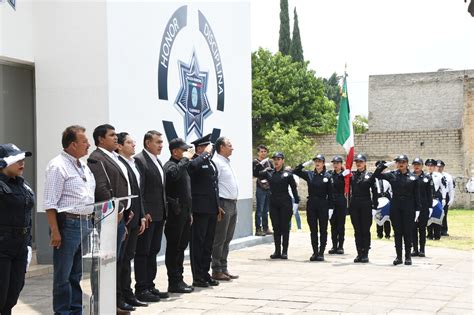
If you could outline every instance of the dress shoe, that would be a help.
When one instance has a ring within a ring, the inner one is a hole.
[[[328,254],[336,254],[337,250],[337,249],[333,247],[334,248],[331,248],[328,252]]]
[[[265,234],[260,227],[258,230],[257,228],[255,235],[258,236],[265,236]]]
[[[276,251],[274,253],[270,255],[271,260],[272,259],[276,259],[281,258],[281,253]]]
[[[312,261],[316,261],[316,259],[317,255],[314,253],[313,253],[309,260]]]
[[[273,232],[269,229],[268,228],[264,230],[264,234],[267,235],[273,235]]]
[[[419,252],[414,250],[414,251],[411,252],[411,256],[419,256]]]
[[[181,282],[180,284],[174,285],[170,285],[168,288],[168,292],[171,293],[191,293],[194,291],[192,287],[185,285],[184,286]]]
[[[316,259],[314,260],[319,261],[324,261],[324,255],[321,253],[319,253],[316,257]]]
[[[224,274],[230,278],[231,279],[238,279],[239,277],[239,275],[233,275],[228,272],[229,271],[224,271]]]
[[[118,301],[117,304],[117,308],[118,308],[123,311],[131,312],[136,310],[136,308],[123,301]]]
[[[397,257],[393,262],[393,265],[397,265],[402,264],[402,260],[401,257]]]
[[[411,257],[406,257],[405,260],[404,264],[407,265],[412,265],[412,262]]]
[[[151,293],[155,295],[160,297],[160,299],[164,299],[169,298],[169,294],[166,292],[161,292],[157,289],[155,288],[153,288],[149,290]]]
[[[369,261],[369,260],[368,256],[363,256],[365,257],[361,257],[360,260],[361,263],[368,263]]]
[[[215,280],[211,278],[212,279],[210,279],[206,282],[211,286],[217,286],[219,285],[219,281]]]
[[[344,249],[342,248],[338,248],[336,251],[337,254],[344,254]]]
[[[134,295],[133,297],[127,298],[124,299],[126,303],[132,306],[137,307],[147,307],[148,305],[149,304],[139,301]]]
[[[192,285],[195,287],[201,287],[205,288],[210,286],[210,284],[206,281],[199,279],[197,279],[193,281]]]
[[[220,272],[213,272],[212,277],[212,279],[223,281],[229,281],[232,279],[225,274],[226,273]]]
[[[361,258],[358,254],[354,259],[354,263],[360,263],[361,262]]]
[[[139,301],[146,302],[158,302],[160,301],[160,297],[154,294],[147,290],[143,290],[145,291],[137,292],[136,291],[135,296]]]
[[[280,258],[285,260],[288,259],[288,254],[286,252],[282,252],[282,253],[280,257]]]
[[[420,251],[418,255],[420,257],[425,257],[425,253],[422,251]]]

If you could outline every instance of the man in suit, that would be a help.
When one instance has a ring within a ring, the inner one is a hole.
[[[217,178],[217,169],[214,163],[211,159],[213,147],[210,140],[211,134],[205,136],[192,142],[195,146],[196,153],[193,157],[188,168],[191,180],[193,222],[192,226],[191,249],[191,261],[193,277],[193,286],[198,287],[218,286],[219,282],[211,278],[209,273],[211,261],[212,248],[218,215],[219,211],[218,200],[219,196]]]
[[[188,245],[190,239],[192,218],[191,207],[192,202],[191,191],[191,181],[188,173],[188,169],[193,153],[187,151],[192,147],[188,145],[180,138],[175,138],[170,141],[169,146],[171,156],[164,166],[166,177],[166,190],[168,205],[168,215],[165,226],[165,232],[167,243],[165,260],[168,276],[168,292],[179,293],[191,293],[194,289],[183,281],[183,272],[184,252]]]
[[[133,156],[135,153],[135,142],[128,133],[122,132],[117,135],[118,141],[117,153],[119,154],[119,160],[126,166],[131,189],[131,194],[139,197],[131,200],[130,208],[124,214],[124,218],[128,232],[125,241],[123,245],[121,261],[122,268],[118,279],[117,280],[119,288],[122,290],[122,295],[125,302],[132,306],[139,307],[147,306],[147,304],[137,300],[131,288],[131,260],[134,258],[138,236],[144,233],[146,226],[146,221],[140,189],[143,185],[141,181],[143,178],[137,168]]]
[[[113,197],[124,197],[130,195],[131,191],[126,167],[119,160],[118,155],[115,151],[117,148],[117,136],[114,127],[108,124],[104,124],[95,128],[93,134],[94,141],[97,149],[91,153],[89,160],[88,165],[94,175],[96,181],[95,198],[96,202],[108,200]],[[120,201],[118,217],[117,246],[117,276],[121,271],[121,249],[125,234],[125,223],[123,219],[123,212],[130,207],[130,200]],[[117,306],[120,311],[132,311],[136,309],[123,301],[121,291],[117,286]]]
[[[162,298],[169,298],[168,292],[161,292],[155,288],[154,282],[157,272],[156,256],[160,252],[164,224],[167,214],[167,210],[165,189],[166,181],[164,171],[161,163],[157,156],[161,154],[163,146],[162,134],[154,129],[146,133],[144,137],[144,150],[135,156],[135,161],[143,177],[143,181],[142,193],[146,220],[148,227],[143,234],[138,237],[136,252],[134,263],[135,271],[135,295],[138,300],[146,302],[157,302]]]

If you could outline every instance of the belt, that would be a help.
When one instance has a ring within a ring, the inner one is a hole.
[[[218,197],[221,199],[227,201],[235,202],[238,200],[236,199],[229,199],[221,197]]]
[[[27,235],[31,231],[31,227],[18,227],[4,226],[0,226],[0,232],[5,232],[20,235]]]
[[[88,218],[92,215],[89,214],[87,215],[83,215],[76,214],[65,212],[64,215],[65,218],[74,219],[80,219],[81,217],[82,216],[86,217],[84,218]]]

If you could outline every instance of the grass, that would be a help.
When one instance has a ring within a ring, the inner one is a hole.
[[[448,215],[449,237],[442,237],[441,240],[436,241],[427,239],[427,246],[443,247],[464,250],[474,250],[474,210],[460,209],[450,209]],[[354,236],[354,231],[350,220],[350,216],[346,216],[346,236]],[[300,214],[302,222],[302,228],[304,232],[309,232],[309,227],[307,223],[305,211],[300,211]],[[377,239],[375,222],[373,222],[371,230],[372,239]],[[292,222],[292,233],[297,231],[295,219],[293,215]],[[330,224],[328,227],[328,242],[330,245]],[[383,241],[389,242],[393,242],[393,228],[392,230],[392,238],[389,240],[383,239]]]

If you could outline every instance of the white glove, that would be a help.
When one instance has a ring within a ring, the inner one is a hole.
[[[446,200],[444,199],[442,199],[442,207],[444,208],[446,204]]]
[[[420,214],[420,211],[416,211],[415,218],[414,222],[417,222]]]
[[[314,162],[311,160],[305,162],[301,165],[304,167],[306,167],[312,165]]]
[[[347,169],[343,171],[342,174],[344,176],[348,176],[346,175],[350,174],[351,171]]]
[[[451,206],[454,201],[452,198],[448,203],[448,206],[451,207]]]
[[[332,216],[334,211],[333,209],[329,209],[328,212],[328,217],[330,220]]]
[[[376,209],[372,209],[372,217],[374,218],[377,212],[377,210]]]
[[[397,162],[393,161],[390,161],[392,162],[388,162],[384,164],[387,168],[392,166]]]
[[[270,158],[266,158],[261,161],[260,162],[261,165],[263,165],[267,163],[269,159]]]
[[[28,253],[27,254],[27,264],[26,271],[28,271],[30,263],[31,263],[32,257],[32,248],[31,246],[27,246]]]
[[[429,208],[429,216],[427,217],[431,217],[433,210],[433,208]]]

